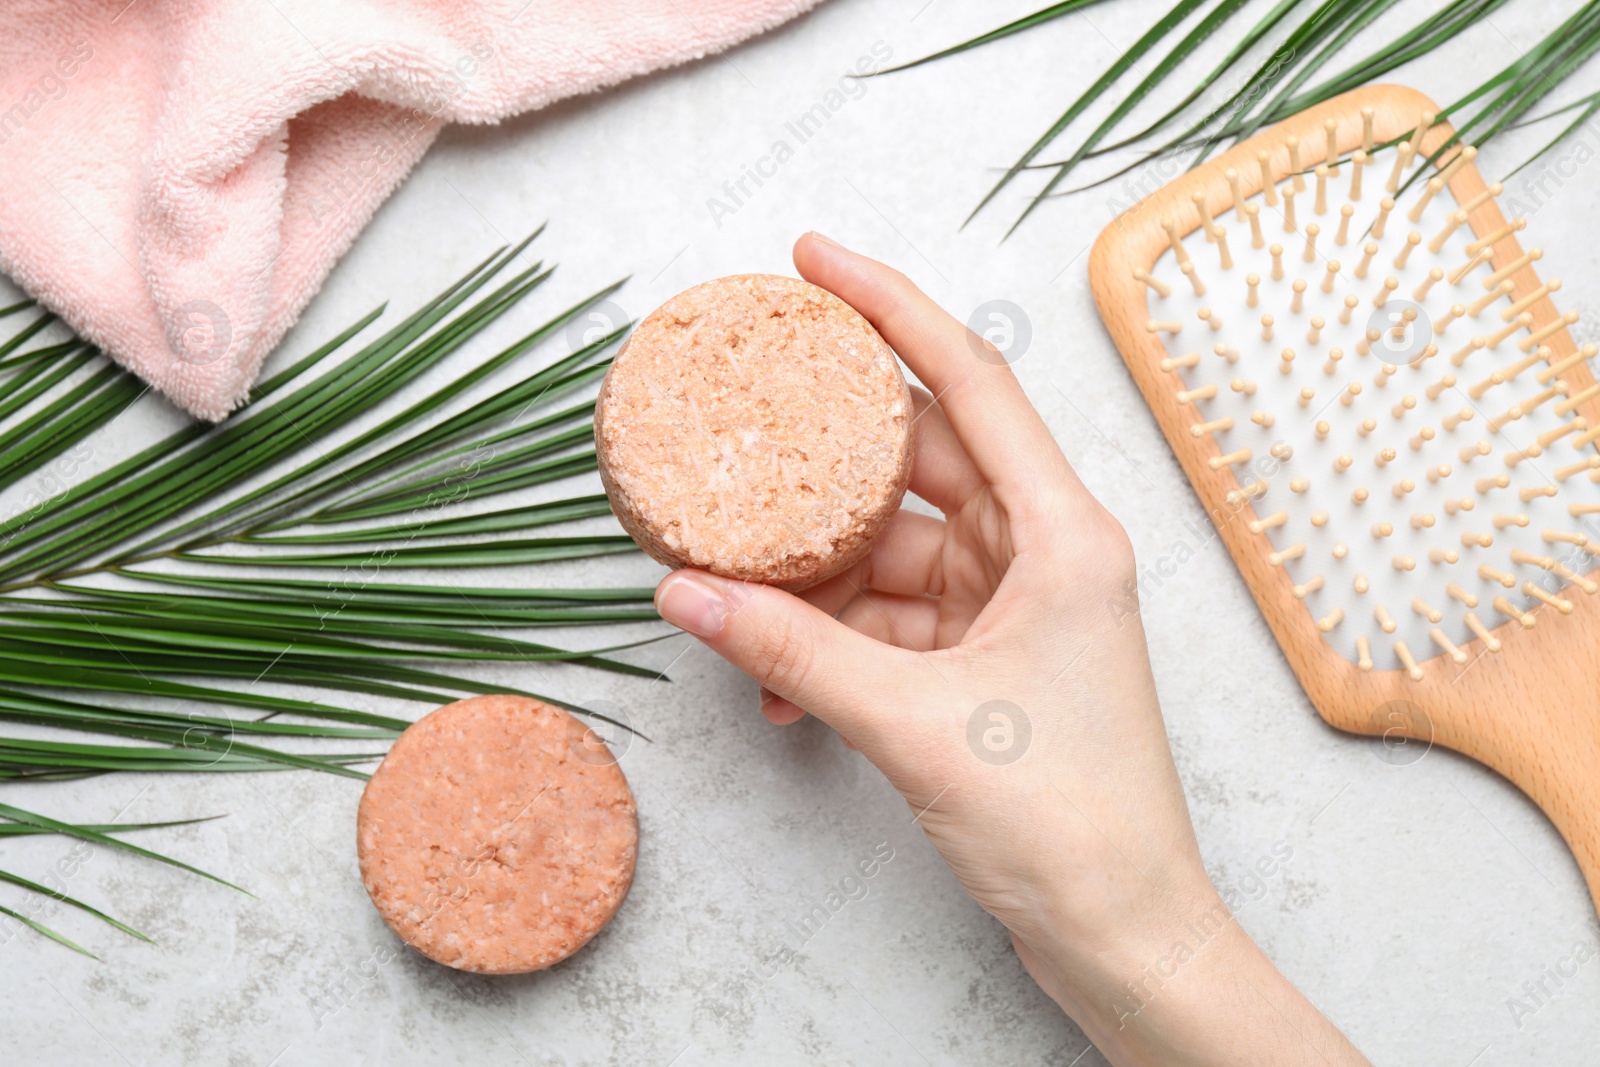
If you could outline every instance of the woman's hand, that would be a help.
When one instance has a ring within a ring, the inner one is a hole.
[[[897,272],[812,233],[798,241],[793,258],[801,274],[860,310],[934,395],[916,390],[916,453],[910,490],[943,512],[942,520],[902,510],[862,563],[800,596],[687,570],[666,577],[655,597],[661,613],[760,682],[763,713],[779,725],[812,713],[834,727],[880,769],[920,815],[918,821],[973,898],[1008,927],[1025,967],[1115,1063],[1364,1063],[1358,1052],[1283,979],[1239,928],[1205,874],[1162,722],[1139,618],[1133,552],[1120,526],[1082,486],[1002,358]]]

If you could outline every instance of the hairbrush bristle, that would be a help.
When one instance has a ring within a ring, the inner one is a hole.
[[[1574,598],[1600,593],[1600,584],[1586,577],[1600,546],[1600,427],[1591,428],[1578,409],[1600,394],[1588,375],[1568,380],[1600,351],[1593,343],[1571,352],[1575,311],[1536,324],[1536,311],[1562,287],[1556,278],[1519,294],[1516,278],[1542,256],[1538,247],[1519,254],[1513,239],[1528,223],[1517,217],[1478,236],[1467,222],[1502,190],[1495,184],[1458,203],[1451,183],[1477,156],[1471,145],[1446,148],[1442,168],[1423,181],[1423,140],[1435,116],[1422,114],[1415,129],[1388,146],[1374,143],[1372,108],[1361,111],[1361,149],[1341,156],[1337,120],[1325,121],[1326,148],[1286,137],[1287,172],[1274,172],[1272,152],[1257,152],[1263,187],[1251,195],[1255,176],[1227,169],[1225,199],[1197,191],[1189,196],[1207,244],[1191,252],[1182,239],[1196,219],[1162,218],[1167,248],[1150,269],[1133,271],[1149,301],[1148,329],[1163,340],[1174,399],[1192,410],[1190,437],[1215,439],[1211,470],[1232,470],[1239,483],[1226,502],[1254,511],[1248,529],[1268,540],[1267,562],[1286,571],[1297,599],[1334,650],[1364,670],[1399,669],[1418,681],[1434,656],[1464,666],[1471,645],[1493,655],[1505,646],[1491,631],[1507,619],[1524,628],[1574,609]],[[1227,212],[1250,228],[1250,241],[1232,241],[1214,216]],[[1361,171],[1370,165],[1384,190],[1363,196]],[[1349,182],[1335,180],[1348,162]]]

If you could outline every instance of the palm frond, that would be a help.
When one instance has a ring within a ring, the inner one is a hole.
[[[121,840],[113,835],[127,832],[205,822],[214,817],[153,823],[97,825],[68,823],[9,805],[0,805],[0,837],[48,834],[62,835],[125,852],[181,869],[250,895],[247,891],[210,873],[160,853]],[[0,870],[0,882],[17,886],[43,899],[37,902],[40,909],[47,900],[54,900],[84,912],[121,931],[147,943],[152,941],[148,936],[108,914],[58,889],[31,880],[11,872]],[[36,919],[38,907],[31,916],[10,908],[0,907],[0,913],[73,950],[97,959],[92,952]],[[1,760],[4,746],[0,745]]]
[[[407,579],[419,568],[474,571],[634,552],[615,525],[596,532],[610,505],[590,487],[530,503],[513,495],[594,471],[593,401],[574,394],[597,383],[627,326],[554,359],[544,355],[576,317],[617,291],[619,281],[540,319],[506,346],[473,360],[473,343],[549,282],[553,267],[523,260],[537,234],[498,250],[413,312],[379,332],[381,306],[254,388],[248,405],[219,425],[190,424],[93,476],[31,495],[0,526],[0,721],[30,732],[0,738],[0,781],[57,781],[120,770],[192,773],[309,770],[358,779],[410,719],[347,706],[353,696],[429,706],[484,692],[518,692],[611,722],[563,699],[477,678],[473,665],[562,662],[578,667],[656,677],[618,654],[666,634],[598,647],[568,648],[530,638],[532,629],[655,621],[649,588],[463,587]],[[76,449],[144,395],[143,385],[25,301],[0,310],[22,325],[0,343],[0,488],[38,477],[47,464],[67,469]],[[221,879],[113,836],[135,827],[74,825],[0,803],[0,837],[57,832]],[[102,911],[2,870],[0,882],[50,896],[135,936],[142,936]],[[21,910],[0,911],[77,951],[88,950]],[[425,387],[445,362],[463,369]]]
[[[924,57],[877,72],[883,74],[909,69],[972,49],[993,42],[1105,1],[1101,0],[1061,0],[1038,11],[951,47]]]
[[[1080,144],[1071,157],[1061,162],[1056,172],[1013,225],[1011,231],[1015,230],[1033,209],[1141,102],[1230,17],[1243,6],[1246,0],[1219,0],[1218,4],[1199,21],[1122,100],[1105,120]],[[1181,4],[1149,31],[1140,43],[1157,40],[1187,16],[1186,5]],[[1122,74],[1115,65],[1096,87],[1104,88]],[[1090,98],[1088,93],[1078,103]]]
[[[121,851],[147,858],[187,871],[249,895],[247,891],[234,884],[201,869],[159,853],[128,842],[115,835],[103,833],[88,826],[71,824],[0,802],[0,818]]]
[[[1168,82],[1205,39],[1231,25],[1244,5],[1236,0],[1180,0],[1082,91],[1059,117],[1001,176],[962,224],[967,225],[1023,173],[1038,170],[1050,172],[1007,231],[1007,237],[1049,197],[1070,195],[1110,182],[1156,160],[1182,152],[1192,167],[1216,150],[1309,107],[1384,76],[1412,60],[1436,52],[1504,6],[1511,0],[1452,0],[1327,77],[1313,80],[1347,54],[1360,34],[1380,20],[1397,18],[1400,0],[1281,0],[1239,33],[1236,42],[1196,86],[1154,120],[1118,136],[1138,104]],[[1439,120],[1450,119],[1458,131],[1451,144],[1464,137],[1481,146],[1520,123],[1533,107],[1585,64],[1600,47],[1600,2],[1589,0],[1533,47],[1444,109]],[[1129,71],[1143,71],[1164,39],[1196,14],[1198,22],[1127,90],[1109,115],[1059,159],[1038,158],[1102,98],[1111,98]],[[998,41],[1076,11],[1087,4],[1060,4],[879,74],[901,71]],[[1062,182],[1086,162],[1123,149],[1143,150],[1131,162],[1086,184],[1061,189]],[[1188,120],[1206,92],[1262,48],[1266,54],[1223,99]],[[1511,175],[1549,149],[1600,109],[1598,93],[1567,107],[1587,110]],[[1180,132],[1162,137],[1181,122]]]
[[[146,942],[152,942],[149,937],[108,914],[76,898],[69,896],[62,890],[38,883],[8,871],[0,870],[0,881],[20,887],[41,898],[38,902],[41,909],[45,901],[55,900],[84,912],[129,935]],[[209,821],[219,816],[146,823],[116,824],[91,824],[70,826],[71,836],[116,834],[194,824]],[[69,826],[26,813],[30,821],[0,821],[0,838],[64,833],[56,826]],[[73,950],[97,959],[94,954],[60,933],[38,921],[33,915],[24,915],[10,908],[0,907],[0,913],[23,924]],[[172,862],[151,852],[151,855],[166,862]]]

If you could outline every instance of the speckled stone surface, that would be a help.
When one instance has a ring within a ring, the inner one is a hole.
[[[571,956],[601,930],[621,906],[633,877],[639,841],[635,800],[609,751],[586,725],[563,709],[520,696],[486,695],[444,705],[415,722],[394,744],[365,787],[357,815],[357,850],[363,883],[380,915],[403,940],[429,958],[456,969],[486,974],[517,974],[543,969]]]
[[[821,582],[858,562],[899,507],[910,477],[913,437],[911,397],[893,352],[861,314],[828,292],[798,279],[767,275],[739,275],[703,282],[673,297],[641,322],[618,354],[601,387],[595,417],[596,448],[603,482],[618,520],[653,559],[670,567],[696,567],[731,578],[799,590]]]
[[[1329,730],[1311,709],[1097,318],[1085,278],[1087,249],[1120,206],[1175,174],[1183,161],[1156,161],[1094,192],[1047,202],[1001,244],[1038,184],[1008,190],[963,230],[961,222],[1011,161],[1171,6],[1170,0],[1110,0],[1011,39],[883,79],[844,79],[863,57],[906,61],[1040,8],[1040,1],[829,0],[812,15],[750,46],[495,128],[449,130],[338,267],[268,372],[302,356],[386,299],[390,325],[497,247],[550,222],[526,259],[560,261],[551,281],[482,337],[481,359],[628,273],[611,314],[539,349],[539,366],[702,280],[739,272],[790,273],[794,237],[812,228],[895,265],[963,322],[995,299],[1022,309],[1033,339],[1011,366],[1084,482],[1126,527],[1140,559],[1140,609],[1175,756],[1208,868],[1245,898],[1238,921],[1375,1063],[1470,1067],[1589,1064],[1600,1041],[1600,960],[1574,951],[1600,942],[1587,892],[1562,841],[1535,807],[1503,779],[1440,748],[1397,750]],[[0,842],[0,868],[64,887],[154,937],[147,945],[56,903],[39,916],[95,951],[99,962],[0,923],[0,1063],[26,1065],[674,1067],[992,1067],[1095,1067],[1105,1062],[1027,977],[1003,929],[962,893],[896,792],[819,722],[775,729],[758,714],[756,686],[684,636],[618,654],[653,671],[647,678],[542,663],[492,663],[474,672],[491,684],[610,705],[649,737],[616,747],[638,804],[642,846],[628,903],[585,949],[552,969],[520,976],[463,975],[407,949],[374,911],[359,877],[353,830],[362,783],[308,772],[196,777],[125,775],[68,783],[0,783],[1,801],[86,822],[227,817],[129,838],[234,880],[254,898],[135,857],[46,837]],[[1563,278],[1562,306],[1600,316],[1600,164],[1551,161],[1509,179],[1545,249],[1541,275]],[[1450,102],[1496,64],[1529,49],[1568,9],[1515,0],[1462,33],[1443,54],[1390,75]],[[637,554],[483,576],[484,585],[653,584],[666,570]],[[149,397],[85,444],[80,478],[108,469],[180,422]],[[1479,160],[1486,178],[1501,178],[1553,133],[1547,124],[1490,143]],[[555,631],[550,642],[591,648],[659,634],[659,626]],[[356,696],[351,706],[415,719],[435,705]],[[1182,69],[1201,78],[1233,43],[1217,34]],[[551,486],[546,498],[601,492],[590,474]],[[1367,30],[1364,39],[1426,14],[1407,3]],[[1280,840],[1293,851],[1268,879],[1256,872]],[[461,571],[405,575],[471,590]],[[1155,117],[1177,97],[1159,93],[1135,117]],[[54,489],[28,480],[0,501]],[[0,904],[26,905],[16,887],[0,886]],[[441,385],[460,363],[431,372],[422,387]],[[884,843],[894,857],[860,876]],[[293,696],[267,675],[260,691]],[[1039,663],[1046,680],[1070,665]]]

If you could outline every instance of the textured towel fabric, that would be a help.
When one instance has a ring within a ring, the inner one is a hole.
[[[260,366],[362,226],[422,155],[445,122],[488,123],[726,47],[804,11],[818,0],[337,0],[6,0],[0,20],[0,267],[78,331],[195,415],[219,420],[243,400]]]

